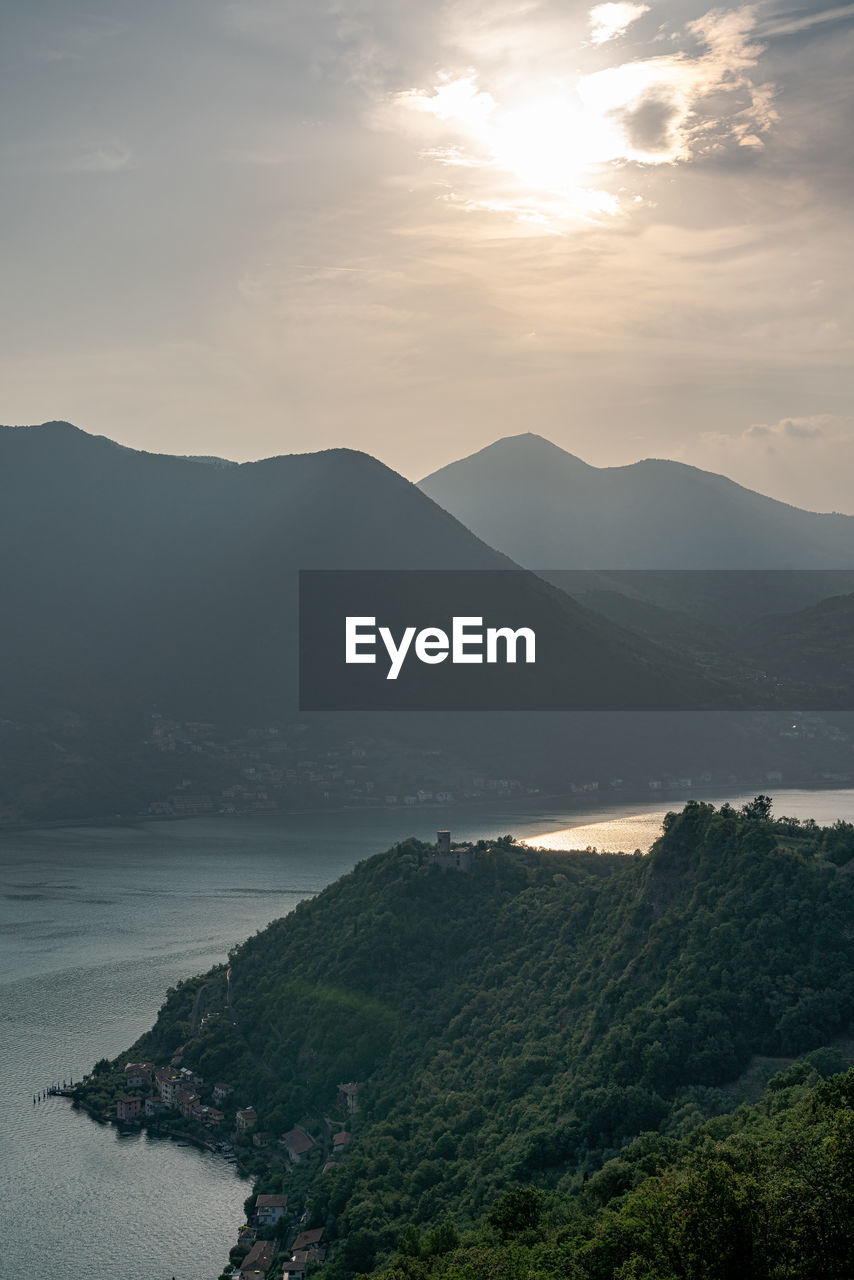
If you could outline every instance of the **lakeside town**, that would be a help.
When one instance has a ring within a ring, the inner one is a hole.
[[[341,1081],[324,1112],[314,1109],[282,1134],[259,1126],[259,1112],[229,1081],[209,1081],[183,1061],[189,1044],[183,1042],[171,1053],[169,1062],[158,1065],[154,1060],[99,1061],[80,1083],[51,1091],[61,1093],[96,1120],[123,1128],[141,1128],[184,1145],[203,1146],[254,1179],[254,1190],[245,1202],[246,1221],[241,1223],[220,1280],[300,1280],[327,1259],[326,1215],[312,1221],[312,1208],[317,1182],[339,1169],[348,1154],[361,1111],[359,1094],[364,1082]],[[467,874],[489,843],[454,842],[450,829],[440,829],[426,856],[432,872]],[[218,1013],[202,1011],[206,982],[194,987],[188,1030],[191,1037],[204,1031],[205,1024]],[[238,1027],[231,994],[231,967],[224,968],[225,1010]],[[494,842],[506,848],[512,836]]]
[[[741,760],[729,757],[723,766],[713,752],[677,766],[665,741],[647,743],[649,749],[624,768],[584,752],[545,764],[532,759],[528,773],[509,773],[500,760],[484,757],[479,764],[454,751],[454,743],[396,742],[381,736],[340,734],[333,725],[311,727],[300,719],[237,730],[210,722],[186,721],[155,710],[140,727],[140,737],[133,749],[134,771],[105,813],[100,791],[105,769],[98,727],[70,713],[50,727],[48,744],[42,728],[0,719],[0,736],[23,762],[36,752],[42,782],[18,790],[10,772],[0,799],[0,829],[48,821],[140,820],[205,816],[268,816],[309,810],[326,811],[347,808],[415,808],[507,799],[584,797],[590,795],[680,793],[703,787],[743,788],[788,785],[850,785],[854,780],[854,749],[845,730],[824,715],[807,713],[782,719],[759,753],[754,749]],[[813,762],[805,771],[799,753],[808,751]]]
[[[244,1172],[252,1172],[261,1186],[272,1182],[289,1186],[290,1191],[255,1192],[245,1201],[246,1220],[236,1227],[236,1240],[221,1280],[301,1280],[328,1257],[325,1226],[311,1226],[311,1188],[315,1181],[338,1168],[346,1157],[352,1137],[352,1126],[359,1113],[359,1082],[341,1082],[328,1115],[317,1115],[281,1134],[258,1129],[258,1114],[253,1105],[240,1105],[233,1086],[224,1082],[210,1083],[182,1063],[180,1050],[169,1064],[158,1066],[153,1061],[128,1061],[123,1068],[109,1069],[109,1063],[97,1064],[92,1074],[74,1088],[61,1091],[95,1119],[125,1127],[143,1127],[186,1145],[204,1146]]]

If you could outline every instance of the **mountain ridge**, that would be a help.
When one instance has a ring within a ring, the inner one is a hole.
[[[615,467],[595,467],[540,436],[530,433],[506,437],[419,480],[419,487],[487,541],[527,567],[536,569],[771,568],[854,568],[854,516],[806,511],[745,487],[725,476],[674,460],[648,459]]]

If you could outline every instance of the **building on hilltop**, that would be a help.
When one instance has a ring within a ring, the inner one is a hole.
[[[431,856],[431,860],[443,871],[451,869],[467,873],[471,868],[472,855],[471,850],[468,846],[460,847],[453,846],[451,842],[451,833],[447,830],[438,830],[435,849]]]

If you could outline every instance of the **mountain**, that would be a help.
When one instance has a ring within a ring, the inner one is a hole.
[[[801,702],[828,706],[841,689],[851,688],[854,680],[854,593],[823,599],[816,605],[791,613],[770,615],[757,620],[745,631],[744,646],[756,663],[770,669],[803,690]]]
[[[515,567],[409,482],[370,456],[352,450],[332,450],[235,465],[135,451],[58,421],[31,428],[0,428],[0,573],[5,625],[0,631],[0,822],[193,811],[192,804],[250,812],[368,802],[421,790],[476,794],[536,789],[565,794],[579,783],[616,776],[646,788],[648,778],[705,773],[726,785],[761,778],[769,768],[804,778],[841,767],[839,738],[820,735],[807,746],[778,737],[786,718],[660,715],[612,717],[539,713],[296,713],[297,569],[505,569]],[[671,645],[666,626],[648,627],[648,617],[605,611],[531,576],[517,602],[553,628],[564,693],[579,707],[721,706],[721,689],[732,690],[731,707],[755,696],[727,655],[710,665],[701,644]]]
[[[725,477],[677,462],[649,459],[622,467],[595,468],[537,435],[529,433],[500,440],[472,455],[445,467],[422,480],[418,487],[484,540],[526,567],[537,569],[854,569],[854,516],[806,512],[746,489]]]
[[[259,1191],[289,1194],[297,1217],[304,1204],[337,1243],[329,1280],[371,1271],[405,1241],[412,1225],[427,1233],[448,1218],[462,1231],[493,1212],[497,1198],[525,1186],[551,1197],[551,1226],[572,1220],[588,1181],[602,1201],[619,1196],[637,1181],[619,1149],[628,1143],[665,1164],[699,1125],[730,1110],[780,1068],[845,1036],[854,1013],[852,910],[854,906],[854,826],[825,828],[772,817],[766,796],[739,810],[694,803],[666,817],[663,834],[648,856],[554,854],[516,846],[510,837],[473,846],[469,871],[441,871],[432,848],[411,840],[372,858],[231,953],[228,963],[171,991],[154,1028],[114,1063],[103,1062],[78,1095],[92,1108],[113,1115],[127,1060],[165,1065],[174,1057],[208,1081],[233,1085],[230,1107],[253,1105],[269,1146],[261,1153],[244,1138],[241,1159],[259,1176]],[[341,1081],[361,1082],[347,1159],[328,1170],[331,1130],[347,1115],[336,1092]],[[450,1276],[526,1275],[591,1277],[621,1274],[597,1254],[599,1268],[461,1268]],[[276,1138],[299,1122],[314,1134],[317,1148],[293,1170]],[[733,1267],[729,1271],[678,1270],[680,1278],[765,1274]],[[816,1178],[830,1152],[816,1149],[802,1169]],[[801,1156],[789,1151],[786,1164],[793,1173]],[[761,1220],[751,1247],[764,1247]],[[852,1152],[849,1108],[845,1156]]]
[[[24,690],[81,708],[162,706],[198,722],[293,712],[297,630],[296,574],[301,569],[506,569],[514,567],[407,481],[368,455],[342,449],[228,467],[212,467],[209,462],[136,452],[59,422],[39,428],[0,431],[0,539],[17,551],[0,568],[0,591],[14,623],[0,638],[0,691],[13,702]],[[578,604],[534,575],[514,577],[512,608],[541,638],[545,704],[599,706],[667,706],[674,694],[718,706],[720,696],[699,671]],[[467,613],[467,590],[453,574],[433,612],[449,597],[448,614]],[[426,580],[407,576],[411,600],[395,601],[404,623],[411,620]],[[511,588],[500,571],[488,596],[498,620]],[[484,666],[482,674],[495,684],[525,674],[521,663],[508,674]],[[470,667],[462,667],[462,695],[475,678]],[[351,606],[359,613],[361,586]]]
[[[346,449],[282,457],[230,467],[127,449],[61,422],[36,427],[0,429],[0,539],[15,554],[2,557],[0,588],[9,624],[0,632],[0,696],[7,707],[49,703],[76,708],[153,708],[200,720],[238,715],[245,721],[293,703],[297,568],[501,568],[510,565],[408,482],[370,456]]]
[[[340,803],[431,786],[455,792],[474,776],[530,779],[531,785],[559,785],[572,758],[595,759],[595,745],[581,743],[569,723],[532,716],[520,721],[434,715],[297,716],[297,571],[301,569],[503,569],[515,567],[409,482],[367,454],[341,449],[228,466],[131,450],[60,421],[29,428],[0,428],[0,587],[5,625],[0,631],[0,822],[146,812],[154,801],[168,814],[180,789],[224,803],[235,789],[244,805],[307,807],[333,799]],[[564,641],[565,672],[593,700],[623,699],[634,688],[654,706],[676,689],[709,685],[689,660],[663,652],[532,577],[522,595]],[[285,721],[291,736],[265,755],[260,779],[254,734],[276,735]],[[349,739],[352,750],[369,751],[370,765],[343,769],[336,757]],[[321,754],[323,767],[301,769]],[[612,734],[600,734],[606,755]]]

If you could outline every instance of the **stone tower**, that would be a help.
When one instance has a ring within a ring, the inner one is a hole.
[[[451,849],[451,832],[439,830],[437,834],[437,839],[434,857],[436,863],[443,871],[450,869],[466,872],[471,869],[471,850],[467,848]]]

